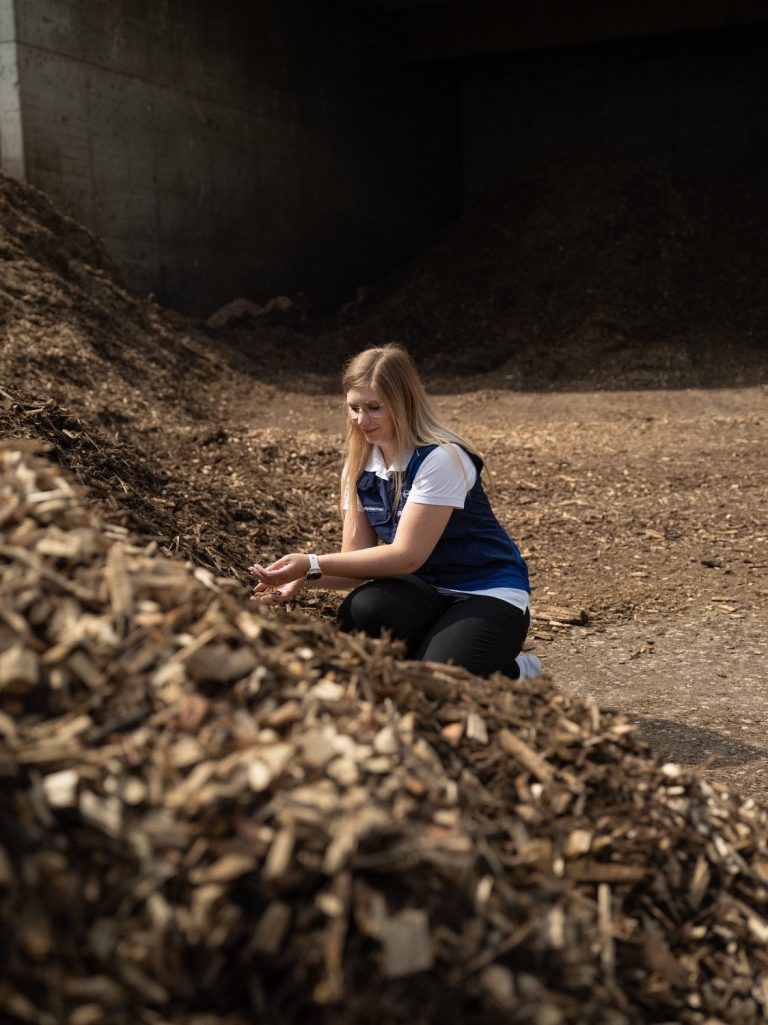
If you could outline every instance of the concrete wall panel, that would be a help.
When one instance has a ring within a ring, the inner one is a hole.
[[[679,167],[700,166],[708,173],[731,172],[738,171],[751,149],[750,137],[752,130],[749,113],[750,85],[746,73],[750,61],[738,61],[722,56],[712,56],[707,62],[707,75],[702,77],[699,62],[692,58],[682,62],[675,95],[678,127],[677,152]],[[764,124],[757,129],[763,135],[768,135],[768,127]],[[762,59],[768,60],[768,51]]]
[[[659,67],[654,62],[640,61],[623,68],[614,69],[596,93],[595,114],[600,126],[600,148],[640,159],[649,155],[654,163],[662,165],[668,170],[674,166],[678,132],[678,113],[674,98],[674,88],[671,84],[660,90],[664,94],[660,100]]]
[[[0,0],[0,44],[2,44],[16,41],[16,25],[15,0]]]
[[[531,172],[550,162],[574,160],[587,155],[611,154],[625,156],[685,177],[706,179],[725,174],[736,175],[756,169],[768,143],[768,122],[762,114],[768,94],[768,32],[757,28],[750,33],[687,37],[674,41],[545,52],[468,66],[462,84],[462,132],[466,197],[471,202],[503,177]]]
[[[110,69],[143,78],[148,77],[149,65],[147,3],[141,0],[37,0],[17,0],[17,28],[19,42],[72,60]]]
[[[103,239],[132,287],[190,312],[204,314],[239,294],[262,300],[277,292],[305,291],[336,302],[407,254],[456,209],[459,201],[457,139],[450,127],[457,113],[431,90],[409,93],[413,72],[395,65],[382,11],[332,0],[238,0],[214,6],[206,0],[18,0],[18,51],[24,68],[23,111],[28,158],[27,177]],[[397,137],[404,128],[407,139],[422,135],[417,150],[403,150]],[[451,179],[451,185],[433,188],[435,170]]]
[[[24,180],[26,173],[26,159],[22,118],[17,45],[15,0],[0,0],[0,159],[4,170]]]
[[[21,110],[21,104],[16,42],[12,41],[0,42],[0,158],[3,168],[9,173],[21,179],[26,177],[26,158]]]

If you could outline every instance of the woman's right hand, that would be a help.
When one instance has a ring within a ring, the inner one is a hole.
[[[285,584],[275,587],[267,585],[261,582],[257,583],[251,596],[251,600],[257,601],[264,604],[280,604],[293,600],[300,590],[305,581],[303,577]]]

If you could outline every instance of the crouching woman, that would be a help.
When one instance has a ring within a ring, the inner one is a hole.
[[[291,553],[266,566],[256,564],[250,568],[258,580],[253,597],[271,603],[290,600],[306,585],[349,590],[337,613],[341,629],[377,636],[386,631],[405,642],[409,658],[457,664],[482,677],[498,670],[513,678],[537,676],[541,666],[536,656],[520,654],[530,623],[528,570],[517,546],[495,517],[482,483],[483,461],[471,445],[439,420],[408,353],[397,344],[366,349],[347,363],[342,382],[347,404],[347,452],[342,477],[343,534],[341,552],[316,554]]]

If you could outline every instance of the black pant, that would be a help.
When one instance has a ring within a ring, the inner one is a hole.
[[[346,632],[360,630],[373,637],[389,630],[394,637],[405,641],[409,658],[456,664],[479,676],[486,676],[495,671],[500,671],[513,678],[520,676],[515,657],[520,651],[528,631],[530,615],[510,603],[491,596],[444,596],[414,575],[371,580],[350,593],[339,607],[338,618],[341,629]]]

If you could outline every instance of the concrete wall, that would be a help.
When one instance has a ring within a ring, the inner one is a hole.
[[[612,44],[622,40],[659,38],[704,31],[768,25],[768,5],[763,0],[609,0],[440,0],[377,0],[395,12],[401,59],[418,62],[483,57],[556,47],[577,46],[600,42]]]
[[[732,174],[763,165],[768,151],[768,38],[765,26],[632,39],[467,57],[470,43],[511,47],[543,40],[647,31],[650,23],[623,25],[615,20],[616,4],[605,0],[589,9],[604,13],[585,28],[567,0],[555,0],[552,19],[538,5],[490,2],[429,6],[420,35],[412,26],[411,53],[402,36],[409,24],[370,0],[19,0],[0,0],[0,157],[6,170],[34,184],[103,240],[131,288],[189,313],[205,315],[237,295],[261,301],[275,294],[304,290],[317,300],[336,303],[410,255],[461,208],[462,192],[471,201],[503,176],[533,170],[545,163],[605,152],[630,156],[682,174]],[[686,9],[717,23],[733,5],[709,0]],[[660,19],[670,5],[654,0],[649,13]],[[464,38],[473,24],[483,38]]]
[[[397,66],[391,58],[391,41],[382,12],[366,5],[327,0],[1,0],[0,11],[15,12],[0,40],[0,88],[6,64],[4,46],[15,42],[21,97],[24,164],[4,165],[46,192],[60,207],[97,233],[121,268],[129,286],[187,312],[204,315],[238,295],[258,300],[303,289],[319,299],[340,299],[411,252],[440,223],[457,210],[459,187],[457,103],[445,103],[450,77]]]
[[[13,0],[0,0],[0,162],[6,171],[21,180],[25,179],[24,149],[21,110],[21,99],[18,68],[18,54],[16,30],[15,7]]]
[[[687,178],[735,177],[765,167],[768,141],[768,29],[756,27],[749,30],[721,31],[607,45],[555,49],[465,63],[462,88],[462,133],[466,199],[472,201],[501,178],[533,171],[549,162],[574,160],[603,153],[631,158]]]

